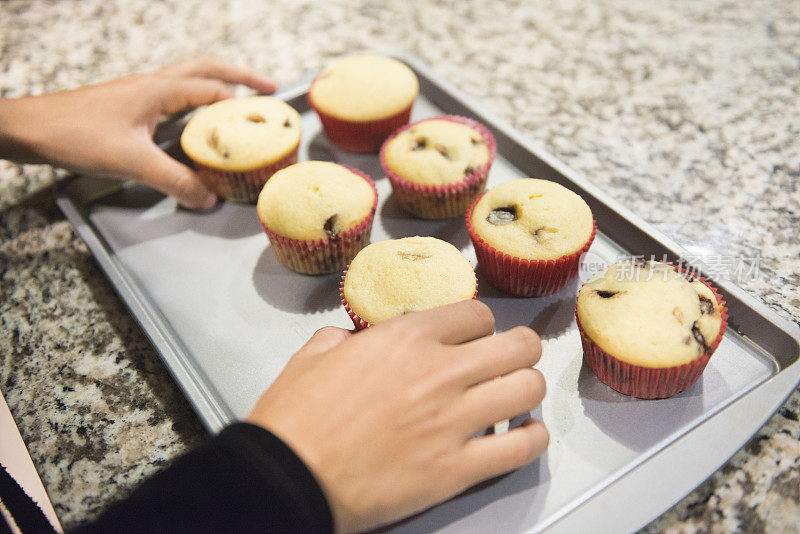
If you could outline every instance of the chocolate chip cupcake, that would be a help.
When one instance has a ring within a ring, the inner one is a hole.
[[[325,133],[332,143],[343,150],[361,153],[377,153],[386,137],[392,132],[408,122],[413,103],[419,92],[418,80],[413,71],[403,63],[390,58],[374,56],[353,56],[338,60],[324,69],[313,81],[308,92],[309,105],[318,113]]]
[[[378,322],[407,313],[424,310],[451,303],[475,298],[477,291],[477,281],[471,264],[453,245],[435,238],[418,236],[374,243],[361,250],[345,272],[340,289],[342,301],[356,328],[360,330]]]
[[[256,96],[240,99],[230,99],[218,102],[198,111],[186,126],[181,137],[181,145],[184,151],[194,162],[199,177],[208,188],[224,198],[239,202],[255,202],[263,186],[275,172],[297,161],[297,153],[301,135],[299,114],[283,101],[269,96]]]
[[[390,136],[384,144],[380,153],[381,164],[392,185],[395,197],[402,208],[415,216],[430,219],[439,219],[463,215],[476,196],[483,191],[496,153],[496,144],[493,136],[484,126],[470,119],[454,116],[440,116],[422,120],[404,127]]]
[[[727,312],[724,301],[714,288],[700,278],[696,278],[671,265],[657,262],[628,261],[612,265],[583,286],[577,300],[576,316],[584,351],[584,359],[601,381],[623,394],[649,399],[670,397],[689,387],[699,378],[720,342],[727,325]]]
[[[307,274],[323,274],[342,270],[368,242],[378,198],[374,183],[368,176],[359,170],[329,162],[309,161],[295,164],[276,173],[267,183],[259,196],[257,207],[258,218],[268,237],[273,250],[283,265],[297,272]]]
[[[528,297],[553,294],[561,289],[577,275],[580,257],[592,244],[596,231],[590,208],[581,197],[555,182],[529,178],[506,182],[488,191],[471,206],[466,217],[467,228],[473,242],[481,271],[493,285],[512,295]]]

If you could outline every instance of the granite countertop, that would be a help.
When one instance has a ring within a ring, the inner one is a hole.
[[[750,259],[759,269],[736,283],[785,318],[800,322],[800,59],[800,5],[795,0],[743,2],[508,1],[504,2],[399,0],[395,1],[261,2],[254,0],[164,2],[88,0],[81,2],[0,2],[0,93],[7,98],[79,86],[205,54],[245,63],[285,81],[318,69],[330,58],[350,52],[393,49],[409,52],[695,254]],[[177,455],[208,437],[152,348],[80,240],[52,203],[50,188],[64,173],[41,166],[20,166],[0,161],[0,385],[62,522],[67,528],[96,514]],[[794,532],[800,520],[800,391],[795,392],[754,438],[712,477],[646,528],[648,532]]]

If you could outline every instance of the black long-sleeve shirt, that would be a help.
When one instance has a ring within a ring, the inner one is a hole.
[[[309,470],[291,449],[278,438],[261,427],[245,423],[237,423],[228,427],[206,444],[178,459],[171,466],[144,482],[126,499],[110,507],[95,521],[77,528],[76,533],[112,532],[267,532],[271,533],[296,532],[324,533],[333,531],[332,515],[321,488]]]

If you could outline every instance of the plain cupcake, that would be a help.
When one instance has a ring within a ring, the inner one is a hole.
[[[312,82],[308,94],[309,105],[317,112],[326,135],[334,145],[346,151],[362,153],[377,153],[386,137],[392,132],[408,122],[413,104],[419,92],[418,78],[409,67],[399,61],[390,58],[377,56],[351,56],[339,60],[326,67]]]
[[[466,216],[467,227],[474,246],[481,271],[493,285],[506,292],[518,296],[537,296],[554,294],[577,276],[580,255],[589,249],[595,237],[596,229],[590,208],[580,196],[557,183],[546,180],[527,178],[503,183],[491,189],[473,203]]]
[[[496,142],[490,131],[478,122],[462,117],[445,115],[421,120],[401,128],[390,136],[382,146],[380,154],[381,165],[392,185],[395,197],[402,208],[415,216],[430,219],[440,219],[463,215],[475,197],[483,191],[496,153]]]
[[[368,242],[378,198],[375,186],[369,176],[359,170],[331,162],[308,161],[295,164],[276,173],[265,185],[259,196],[257,207],[258,218],[268,237],[272,248],[283,265],[297,272],[307,274],[323,274],[342,270]]]
[[[373,243],[359,252],[344,274],[340,288],[342,302],[357,329],[362,329],[384,320],[407,313],[424,310],[451,303],[475,298],[477,291],[477,280],[472,265],[453,245],[435,238],[417,236]]]
[[[724,301],[714,288],[704,281],[671,265],[658,262],[627,261],[612,265],[598,274],[581,288],[577,301],[576,316],[584,351],[584,359],[601,381],[623,394],[649,399],[670,397],[686,389],[697,381],[720,342],[727,325],[727,312]]]
[[[255,96],[239,99],[230,99],[218,102],[198,111],[187,124],[181,137],[181,147],[194,163],[199,177],[207,187],[225,199],[248,203],[255,202],[263,186],[275,172],[296,162],[301,133],[299,114],[290,106],[281,100],[268,96]]]

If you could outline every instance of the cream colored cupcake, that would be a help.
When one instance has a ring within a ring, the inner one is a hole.
[[[377,202],[377,192],[371,179],[361,171],[330,162],[308,161],[290,166],[276,173],[265,185],[258,199],[257,215],[279,260],[290,269],[307,274],[321,274],[341,270],[368,242]]]
[[[343,303],[355,325],[359,329],[395,316],[474,298],[477,290],[477,281],[471,264],[453,245],[435,238],[418,236],[378,242],[364,248],[351,263],[343,279],[341,290]]]
[[[230,99],[218,102],[198,111],[188,123],[181,137],[181,145],[185,153],[195,162],[199,176],[208,187],[223,197],[232,200],[246,202],[255,201],[262,187],[274,172],[295,162],[301,134],[299,114],[283,101],[269,96],[256,96],[240,99]]]
[[[657,262],[628,262],[612,265],[583,286],[578,296],[576,314],[584,343],[585,357],[600,379],[618,391],[643,398],[659,398],[672,395],[688,387],[697,380],[719,342],[726,322],[726,311],[723,302],[708,284],[678,271],[674,266]]]
[[[478,235],[489,245],[505,253],[519,258],[533,260],[553,260],[580,250],[590,238],[593,227],[593,220],[590,208],[581,197],[555,182],[537,179],[523,179],[504,183],[488,191],[477,204],[472,215],[472,225]]]
[[[419,92],[418,80],[412,70],[402,63],[390,58],[374,56],[351,56],[339,60],[326,67],[313,81],[308,94],[309,103],[319,116],[326,134],[333,143],[344,150],[356,152],[377,152],[387,136],[400,126],[408,122],[412,105]]]
[[[491,165],[496,154],[496,145],[492,134],[480,124],[467,118],[454,116],[440,116],[419,121],[397,131],[385,142],[380,154],[381,164],[391,183],[397,202],[407,211],[421,218],[437,219],[462,215],[476,196],[483,191]]]
[[[559,290],[576,276],[580,255],[588,249],[594,239],[595,227],[590,208],[581,197],[555,182],[537,179],[522,179],[504,183],[490,190],[478,200],[467,215],[468,230],[473,241],[481,270],[494,285],[514,295],[527,296],[551,294]]]

